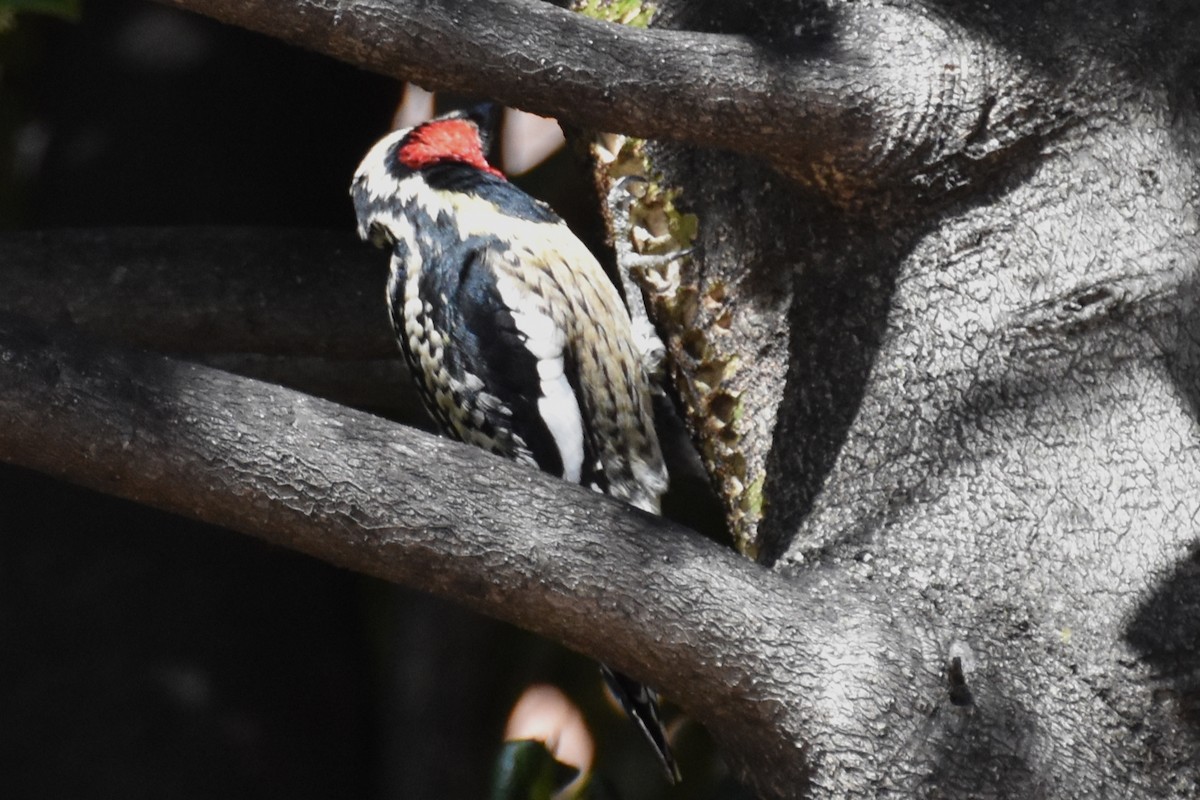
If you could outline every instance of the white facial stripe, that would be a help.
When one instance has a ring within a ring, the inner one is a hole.
[[[431,216],[436,216],[438,208],[435,199],[422,189],[421,181],[411,176],[398,180],[389,169],[387,161],[395,144],[406,136],[411,128],[393,132],[375,144],[363,159],[355,173],[352,194],[358,193],[373,205],[369,218],[359,219],[359,234],[364,239],[370,238],[372,225],[382,227],[396,240],[402,240],[411,247],[416,246],[411,224],[394,210],[416,206]]]
[[[381,139],[372,147],[364,157],[354,175],[355,183],[362,181],[371,196],[376,198],[384,196],[383,191],[387,185],[394,187],[399,183],[392,177],[387,168],[386,161],[389,152],[393,145],[407,135],[410,129],[395,131]]]

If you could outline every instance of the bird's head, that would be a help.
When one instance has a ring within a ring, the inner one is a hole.
[[[452,112],[414,127],[394,131],[377,142],[365,156],[355,173],[350,192],[355,205],[360,237],[382,247],[394,239],[388,223],[394,214],[419,198],[420,192],[428,187],[433,173],[451,170],[504,180],[503,174],[488,162],[487,155],[492,133],[498,122],[500,108],[489,103],[468,110]]]

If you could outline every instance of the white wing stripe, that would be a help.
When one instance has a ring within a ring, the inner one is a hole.
[[[525,346],[537,360],[541,396],[538,402],[538,411],[557,447],[563,466],[563,479],[577,483],[581,479],[584,450],[583,424],[578,400],[565,374],[564,363],[565,333],[540,308],[535,297],[514,281],[500,276],[497,281],[497,288],[502,300],[509,310],[517,327],[526,337]]]

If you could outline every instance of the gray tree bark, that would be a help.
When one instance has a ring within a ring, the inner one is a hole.
[[[556,638],[662,688],[714,733],[737,768],[765,797],[1200,797],[1200,585],[1194,520],[1200,512],[1196,303],[1197,235],[1197,11],[1181,0],[1128,10],[1118,2],[1015,2],[999,7],[942,0],[809,4],[663,1],[653,31],[608,26],[535,1],[172,2],[434,88],[473,91],[589,127],[660,138],[635,156],[657,183],[678,190],[673,204],[699,219],[693,251],[677,272],[650,277],[647,294],[670,350],[680,401],[748,561],[681,530],[518,468],[286,390],[7,324],[0,331],[0,457],[263,536],[357,569],[431,590]]]

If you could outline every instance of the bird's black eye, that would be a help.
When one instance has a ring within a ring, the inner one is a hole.
[[[390,246],[395,243],[395,239],[389,230],[382,224],[376,222],[371,224],[370,233],[370,240],[372,244],[378,248],[382,248]]]

